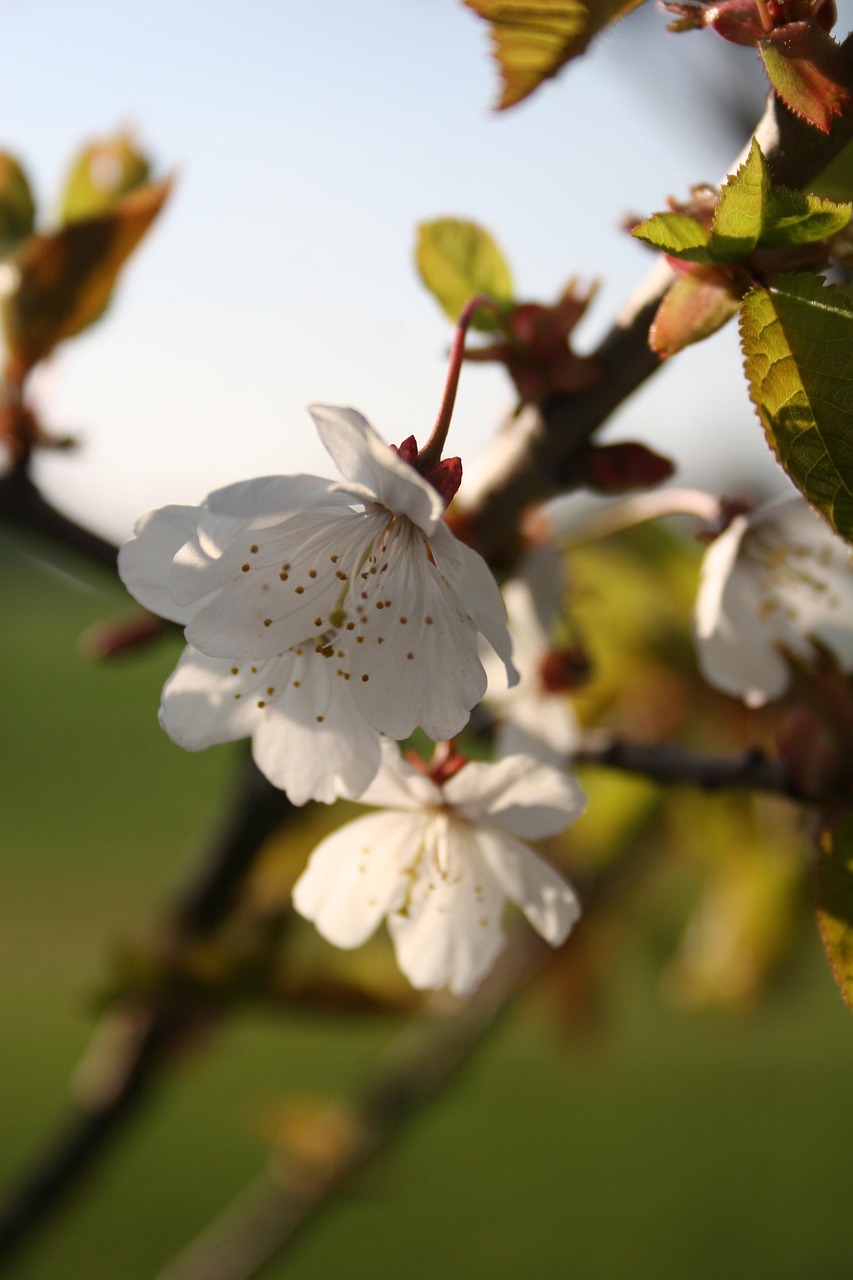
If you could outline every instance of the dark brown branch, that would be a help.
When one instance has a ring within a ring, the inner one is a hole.
[[[745,789],[767,792],[805,803],[814,801],[788,775],[780,763],[770,759],[759,749],[751,749],[732,757],[705,757],[692,755],[680,747],[631,743],[591,735],[572,758],[572,764],[602,766],[638,775],[662,784],[689,784],[706,790]]]
[[[109,1060],[99,1064],[100,1084],[96,1095],[81,1106],[23,1179],[0,1211],[0,1261],[8,1261],[52,1212],[58,1210],[151,1093],[176,1042],[191,1021],[193,1011],[166,984],[161,995],[149,1003],[124,1010],[119,1041],[110,1043]],[[251,763],[246,764],[228,819],[202,859],[197,877],[188,887],[167,926],[165,944],[177,957],[185,943],[211,935],[228,915],[266,837],[294,812],[285,795],[268,784]]]
[[[116,572],[118,549],[114,544],[78,524],[62,514],[46,501],[30,478],[22,468],[16,468],[0,476],[0,521],[35,532],[48,538],[58,545],[69,548],[92,562]]]

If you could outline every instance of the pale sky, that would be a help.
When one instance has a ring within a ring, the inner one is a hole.
[[[650,266],[653,258],[619,228],[623,214],[648,214],[698,181],[719,179],[740,146],[708,123],[714,112],[699,83],[703,62],[723,45],[710,33],[666,36],[665,16],[649,7],[644,24],[659,28],[657,40],[641,40],[630,18],[565,73],[512,113],[490,112],[497,85],[484,25],[456,0],[329,0],[318,6],[289,0],[112,0],[0,0],[0,144],[26,162],[47,218],[70,156],[83,141],[129,125],[163,172],[176,172],[178,183],[163,218],[128,267],[109,317],[84,337],[67,342],[41,375],[37,391],[47,423],[82,435],[83,449],[40,462],[38,475],[55,502],[114,537],[124,537],[141,511],[170,502],[197,502],[210,488],[253,475],[304,470],[332,474],[304,407],[311,401],[357,406],[389,440],[428,433],[440,398],[450,329],[413,270],[415,223],[439,214],[474,218],[489,226],[511,260],[520,296],[550,301],[572,274],[604,282],[578,343],[591,345]],[[636,437],[677,456],[682,482],[700,483],[735,466],[772,484],[775,472],[747,399],[734,327],[670,364],[620,417],[606,438]],[[513,398],[510,385],[497,370],[465,369],[450,444],[471,466]],[[735,65],[745,81],[762,85],[753,51],[737,49]]]

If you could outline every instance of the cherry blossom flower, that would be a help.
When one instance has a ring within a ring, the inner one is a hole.
[[[258,767],[296,802],[358,794],[379,768],[379,733],[403,739],[419,726],[436,741],[458,734],[486,689],[486,676],[477,649],[480,634],[501,658],[509,681],[518,679],[510,658],[511,644],[498,588],[483,559],[455,538],[443,521],[445,497],[406,460],[417,456],[413,441],[392,451],[356,411],[316,406],[310,409],[322,440],[345,479],[343,484],[311,476],[269,477],[243,482],[211,494],[199,507],[167,507],[143,517],[120,554],[119,569],[125,583],[143,605],[184,626],[189,648],[164,690],[160,721],[174,739],[191,750],[249,735]]]
[[[709,683],[755,707],[785,694],[791,673],[782,650],[807,660],[814,656],[814,640],[832,652],[844,670],[853,670],[853,570],[850,549],[800,498],[791,498],[736,516],[705,553],[694,616],[694,628],[700,667]]]
[[[493,764],[467,762],[449,777],[435,770],[430,776],[403,761],[395,745],[384,740],[381,770],[362,796],[361,803],[381,807],[383,812],[362,816],[325,838],[315,849],[293,892],[293,904],[332,944],[348,949],[362,944],[386,917],[400,968],[415,988],[448,988],[456,995],[467,995],[479,984],[505,943],[501,917],[507,900],[515,902],[541,936],[555,947],[563,942],[581,912],[576,894],[563,877],[517,837],[540,838],[558,833],[581,814],[586,800],[575,779],[528,756],[512,756]]]
[[[556,547],[546,545],[532,549],[519,566],[517,574],[503,585],[502,592],[513,643],[513,660],[521,678],[515,686],[508,688],[500,665],[492,653],[482,652],[489,683],[484,703],[491,709],[497,722],[495,750],[497,757],[515,754],[530,754],[543,761],[560,765],[577,746],[580,738],[579,725],[567,693],[577,675],[578,658],[575,651],[557,647],[552,639],[555,626],[561,616],[566,589],[562,556]]]

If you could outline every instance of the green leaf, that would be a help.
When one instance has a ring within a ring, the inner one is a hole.
[[[145,183],[149,177],[150,167],[148,160],[135,146],[131,137],[126,133],[120,133],[112,137],[95,141],[84,147],[76,157],[66,180],[60,207],[60,219],[64,224],[113,210],[121,198]]]
[[[510,269],[501,251],[488,231],[473,221],[445,218],[419,224],[416,251],[416,263],[422,281],[437,299],[448,317],[455,323],[462,309],[474,295],[484,294],[505,305],[513,302],[513,284]],[[499,317],[482,308],[475,315],[472,327],[485,332],[499,328]]]
[[[832,201],[841,202],[853,200],[853,142],[849,142],[841,151],[810,185],[815,193]]]
[[[814,195],[797,192],[781,186],[771,186],[765,215],[764,224],[759,240],[759,248],[782,249],[796,247],[817,242],[837,233],[849,222],[853,208],[850,204],[837,204]]]
[[[467,6],[489,22],[494,55],[498,63],[503,89],[497,106],[502,109],[515,105],[531,94],[547,79],[553,76],[570,60],[584,52],[593,37],[606,26],[638,6],[643,0],[500,0],[464,0]]]
[[[60,341],[79,332],[99,318],[108,304],[122,266],[159,213],[172,184],[165,182],[138,189],[123,198],[113,211],[69,224],[52,234],[36,234],[25,240],[9,261],[11,285],[1,297],[3,328],[10,366],[17,378],[23,378],[36,362],[45,357]]]
[[[813,274],[781,276],[768,288],[754,288],[741,305],[740,330],[750,394],[778,460],[806,498],[847,540],[853,540],[853,293],[827,284]]]
[[[758,144],[753,140],[747,160],[723,185],[714,217],[709,243],[710,252],[714,261],[720,263],[730,262],[748,256],[757,245],[764,225],[765,212],[770,192],[770,178],[767,166]]]
[[[11,154],[0,151],[0,257],[6,257],[19,242],[32,233],[35,217],[35,203],[28,179],[20,163]]]
[[[657,213],[632,229],[632,235],[654,248],[658,249],[673,257],[702,264],[711,263],[711,257],[708,251],[708,232],[697,220],[687,215],[671,212]]]
[[[702,340],[715,332],[738,311],[739,301],[723,283],[692,274],[680,277],[668,290],[657,311],[649,333],[649,346],[663,358],[667,358],[688,345]]]
[[[817,887],[817,915],[819,928],[828,960],[843,998],[849,1007],[853,1008],[853,815],[848,812],[840,820],[822,829],[820,841],[822,854],[818,868]]]

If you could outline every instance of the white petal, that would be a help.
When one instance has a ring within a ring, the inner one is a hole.
[[[234,483],[208,494],[204,504],[214,512],[251,522],[269,516],[280,518],[311,506],[346,503],[346,496],[336,494],[336,486],[328,479],[306,474],[267,476]]]
[[[179,623],[186,623],[192,611],[175,600],[168,589],[173,558],[187,541],[195,536],[198,512],[197,508],[186,506],[169,506],[146,514],[137,521],[133,537],[120,548],[118,559],[119,575],[138,602],[160,616]]]
[[[309,409],[323,443],[341,473],[363,499],[377,501],[390,512],[408,517],[426,533],[431,533],[443,517],[444,503],[437,491],[384,443],[363,416],[353,409],[312,404]]]
[[[355,642],[351,651],[353,694],[366,719],[382,732],[401,741],[419,726],[434,740],[445,740],[460,732],[486,688],[486,677],[479,657],[476,627],[468,612],[466,603],[429,557],[425,538],[408,520],[395,523],[378,552],[375,563],[366,563],[357,605]]]
[[[250,736],[259,723],[260,711],[257,706],[261,690],[266,689],[274,675],[275,662],[257,664],[243,663],[236,665],[228,660],[210,658],[187,646],[174,672],[164,685],[160,713],[160,723],[171,739],[186,750],[195,751],[209,746]]]
[[[425,849],[407,902],[389,915],[389,927],[400,968],[417,989],[449,988],[456,995],[466,995],[472,992],[490,968],[505,942],[501,922],[505,897],[486,866],[468,829],[461,823],[442,824],[432,818],[425,840]],[[448,847],[443,857],[447,870],[442,875],[436,865],[438,854],[434,845],[442,838],[441,826],[445,826]]]
[[[514,686],[520,677],[512,662],[512,643],[503,602],[494,576],[481,556],[468,546],[456,539],[446,525],[441,525],[430,540],[430,547],[438,567],[452,583],[459,598],[463,601],[478,630],[504,664],[508,686]]]
[[[235,560],[241,561],[228,584],[192,621],[186,636],[198,648],[214,656],[268,657],[337,629],[349,617],[352,581],[360,562],[388,520],[357,512],[324,507],[296,514],[265,529],[247,530]],[[236,549],[231,547],[228,554],[234,563]]]
[[[402,756],[396,742],[384,738],[380,740],[382,766],[369,786],[359,797],[359,803],[392,809],[415,810],[431,807],[440,807],[443,803],[441,792],[431,779],[411,766]]]
[[[495,744],[495,752],[498,757],[513,755],[529,755],[544,763],[559,765],[576,749],[580,739],[580,729],[570,701],[566,695],[559,693],[527,693],[522,686],[515,697],[506,699],[500,710],[500,717]]]
[[[500,832],[479,829],[475,837],[483,857],[507,897],[518,905],[537,932],[553,946],[562,944],[580,914],[580,903],[572,887],[553,867],[538,856],[526,844]]]
[[[381,813],[367,815],[345,825],[322,841],[312,853],[307,868],[294,886],[292,903],[298,912],[314,923],[321,935],[336,946],[348,948],[360,945],[373,933],[383,916],[402,902],[406,891],[407,879],[400,869],[400,850],[419,840],[419,832],[410,815]]]
[[[473,822],[499,826],[514,834],[536,839],[556,834],[580,816],[586,806],[586,797],[576,779],[529,756],[511,756],[492,763],[469,762],[443,786],[444,796],[458,814]]]
[[[380,765],[380,736],[358,713],[346,682],[340,677],[336,658],[328,659],[313,652],[295,658],[286,682],[270,696],[253,734],[253,756],[258,767],[274,785],[284,790],[296,806],[311,800],[329,804],[339,797],[358,797],[374,777]]]

